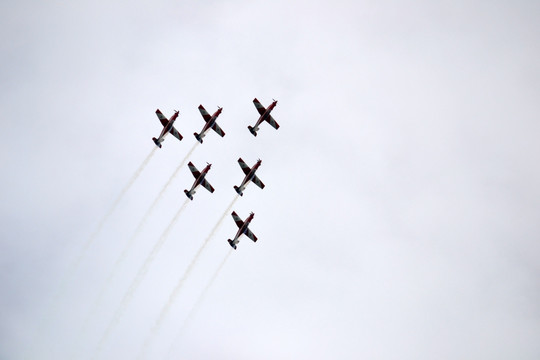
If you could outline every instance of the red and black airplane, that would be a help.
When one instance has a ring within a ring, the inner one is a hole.
[[[196,188],[200,185],[204,186],[209,192],[213,193],[214,189],[205,178],[207,174],[211,167],[211,164],[208,164],[200,173],[191,161],[187,164],[192,173],[195,178],[195,180],[190,190],[184,190],[187,197],[193,200],[193,195],[196,191]]]
[[[218,110],[211,116],[205,109],[201,104],[198,108],[206,123],[203,128],[200,134],[194,133],[195,138],[202,144],[203,143],[203,139],[210,128],[212,129],[222,137],[225,136],[225,132],[219,127],[216,121],[218,116],[222,113],[222,108],[218,106]]]
[[[235,236],[233,240],[229,239],[228,238],[228,242],[236,251],[237,247],[236,245],[239,243],[239,238],[241,235],[245,235],[250,238],[253,242],[257,242],[257,237],[250,231],[248,227],[250,223],[254,218],[254,214],[252,211],[245,221],[242,221],[240,217],[233,210],[232,216],[239,229]]]
[[[271,112],[277,104],[277,101],[275,100],[265,109],[263,105],[255,98],[253,102],[256,108],[260,115],[260,116],[256,123],[254,127],[248,126],[249,131],[255,136],[257,136],[257,131],[259,130],[259,126],[263,121],[267,121],[269,124],[277,130],[279,127],[279,125],[273,118],[270,114]]]
[[[163,130],[157,139],[154,137],[152,139],[156,145],[160,148],[162,147],[161,143],[163,142],[165,137],[167,133],[171,133],[174,136],[179,140],[182,140],[183,137],[173,126],[179,114],[179,110],[175,110],[175,112],[169,120],[163,115],[159,109],[157,109],[156,114],[158,118],[163,126]]]
[[[234,186],[235,191],[240,195],[243,196],[243,192],[246,187],[251,180],[255,184],[262,189],[266,186],[264,184],[255,174],[257,170],[260,166],[263,161],[259,159],[251,169],[240,157],[238,162],[244,173],[245,177],[240,186]]]

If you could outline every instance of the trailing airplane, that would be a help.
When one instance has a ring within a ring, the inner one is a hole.
[[[218,125],[216,121],[218,116],[222,113],[222,108],[218,106],[218,110],[211,116],[209,114],[201,104],[198,108],[206,123],[203,128],[200,134],[194,133],[195,138],[202,144],[203,143],[203,139],[210,128],[212,129],[222,137],[226,134]]]
[[[246,175],[240,186],[234,186],[235,191],[241,196],[243,196],[243,192],[250,181],[254,183],[263,190],[265,186],[259,178],[255,174],[257,170],[260,166],[263,161],[259,159],[251,169],[240,157],[238,162],[243,171]]]
[[[159,109],[157,109],[156,114],[160,121],[163,126],[163,129],[160,135],[157,139],[154,136],[152,139],[156,145],[160,148],[162,147],[161,143],[163,142],[166,134],[170,132],[174,136],[179,140],[182,140],[183,136],[175,129],[173,125],[179,115],[179,111],[175,109],[175,113],[168,119],[163,115]]]
[[[277,130],[279,127],[279,125],[273,118],[270,114],[271,112],[277,104],[277,101],[275,100],[265,109],[263,105],[255,98],[253,102],[256,108],[260,115],[260,116],[256,123],[254,127],[248,126],[249,131],[255,136],[257,136],[257,131],[259,130],[259,126],[263,121],[267,121],[269,124]]]
[[[244,234],[248,237],[254,242],[257,242],[257,237],[250,231],[248,227],[250,223],[254,218],[254,214],[252,211],[246,220],[242,221],[240,217],[233,211],[232,216],[239,229],[235,236],[233,240],[229,239],[228,238],[228,242],[236,251],[237,247],[236,245],[239,243],[239,237]]]
[[[208,182],[205,178],[207,174],[211,167],[211,164],[208,164],[200,173],[191,161],[187,164],[192,173],[195,178],[195,180],[190,190],[184,190],[187,197],[193,200],[193,195],[196,191],[196,188],[200,185],[204,186],[209,192],[213,193],[214,189]]]

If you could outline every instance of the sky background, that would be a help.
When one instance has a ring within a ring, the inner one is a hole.
[[[260,238],[256,244],[243,237],[202,300],[198,299],[230,249],[226,241],[238,230],[228,214],[206,247],[147,349],[147,359],[538,359],[540,355],[540,142],[540,65],[540,3],[533,1],[151,1],[7,1],[0,4],[0,106],[1,110],[0,175],[0,359],[136,359],[177,282],[235,195],[232,185],[239,185],[244,176],[236,161],[240,156],[250,165],[263,159],[258,175],[266,185],[264,191],[251,184],[232,208],[243,218],[255,211],[250,229]],[[189,158],[200,170],[208,162],[214,164],[207,178],[217,191],[212,194],[201,188],[184,210],[99,353],[95,349],[138,270],[186,198],[183,192],[194,180],[185,165],[175,177],[117,270],[95,315],[86,320],[100,290],[145,213],[196,140],[204,122],[197,109],[202,103],[210,113],[223,106],[218,122],[227,136],[209,133]],[[176,126],[185,139],[166,138],[86,251],[84,245],[154,145],[151,139],[162,130],[154,111],[158,108],[167,116],[180,109]],[[246,128],[259,118],[252,101],[255,96],[267,107],[273,98],[279,101],[272,115],[281,126],[278,131],[264,123],[255,139]]]

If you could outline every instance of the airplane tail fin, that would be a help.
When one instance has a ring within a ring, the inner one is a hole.
[[[241,196],[243,196],[243,192],[241,192],[239,187],[238,186],[234,186],[235,191]]]
[[[191,200],[193,200],[193,197],[191,191],[185,190],[184,191],[187,197]]]
[[[233,241],[230,239],[227,240],[231,247],[236,250],[237,248]]]
[[[248,126],[249,131],[255,136],[257,136],[257,133],[252,126]]]
[[[195,132],[194,135],[198,142],[199,141],[202,145],[203,141],[199,134]]]
[[[154,141],[155,145],[159,147],[160,148],[162,147],[161,143],[154,137],[151,139]]]

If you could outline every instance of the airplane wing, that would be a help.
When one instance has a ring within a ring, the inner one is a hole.
[[[214,189],[209,183],[206,179],[204,179],[201,184],[203,186],[210,192],[213,193],[214,191]]]
[[[197,169],[193,164],[192,162],[189,162],[188,165],[189,168],[195,178],[198,179],[200,175],[200,173]]]
[[[182,140],[183,136],[178,132],[176,128],[172,127],[169,132],[179,140]]]
[[[232,214],[231,214],[235,222],[240,229],[244,224],[244,223],[240,217],[233,211]]]
[[[248,229],[246,229],[245,235],[255,242],[257,241],[257,237]]]
[[[225,133],[217,124],[217,122],[214,122],[214,126],[213,124],[212,129],[222,137],[226,134]]]
[[[262,183],[262,181],[255,175],[254,174],[252,181],[254,183],[259,187],[262,189],[265,187],[264,183]]]
[[[246,175],[250,172],[251,169],[250,168],[242,159],[243,158],[239,158],[238,161],[238,162],[241,167],[243,171]]]
[[[208,122],[211,118],[211,116],[205,109],[201,104],[198,108],[205,121]]]
[[[167,118],[163,115],[159,109],[157,109],[156,112],[156,114],[162,125],[165,127],[168,123],[169,122]]]
[[[266,110],[264,106],[255,98],[253,101],[254,104],[260,115],[262,115],[264,114]]]
[[[279,128],[279,124],[274,120],[272,116],[270,116],[266,119],[269,124],[277,130]]]

